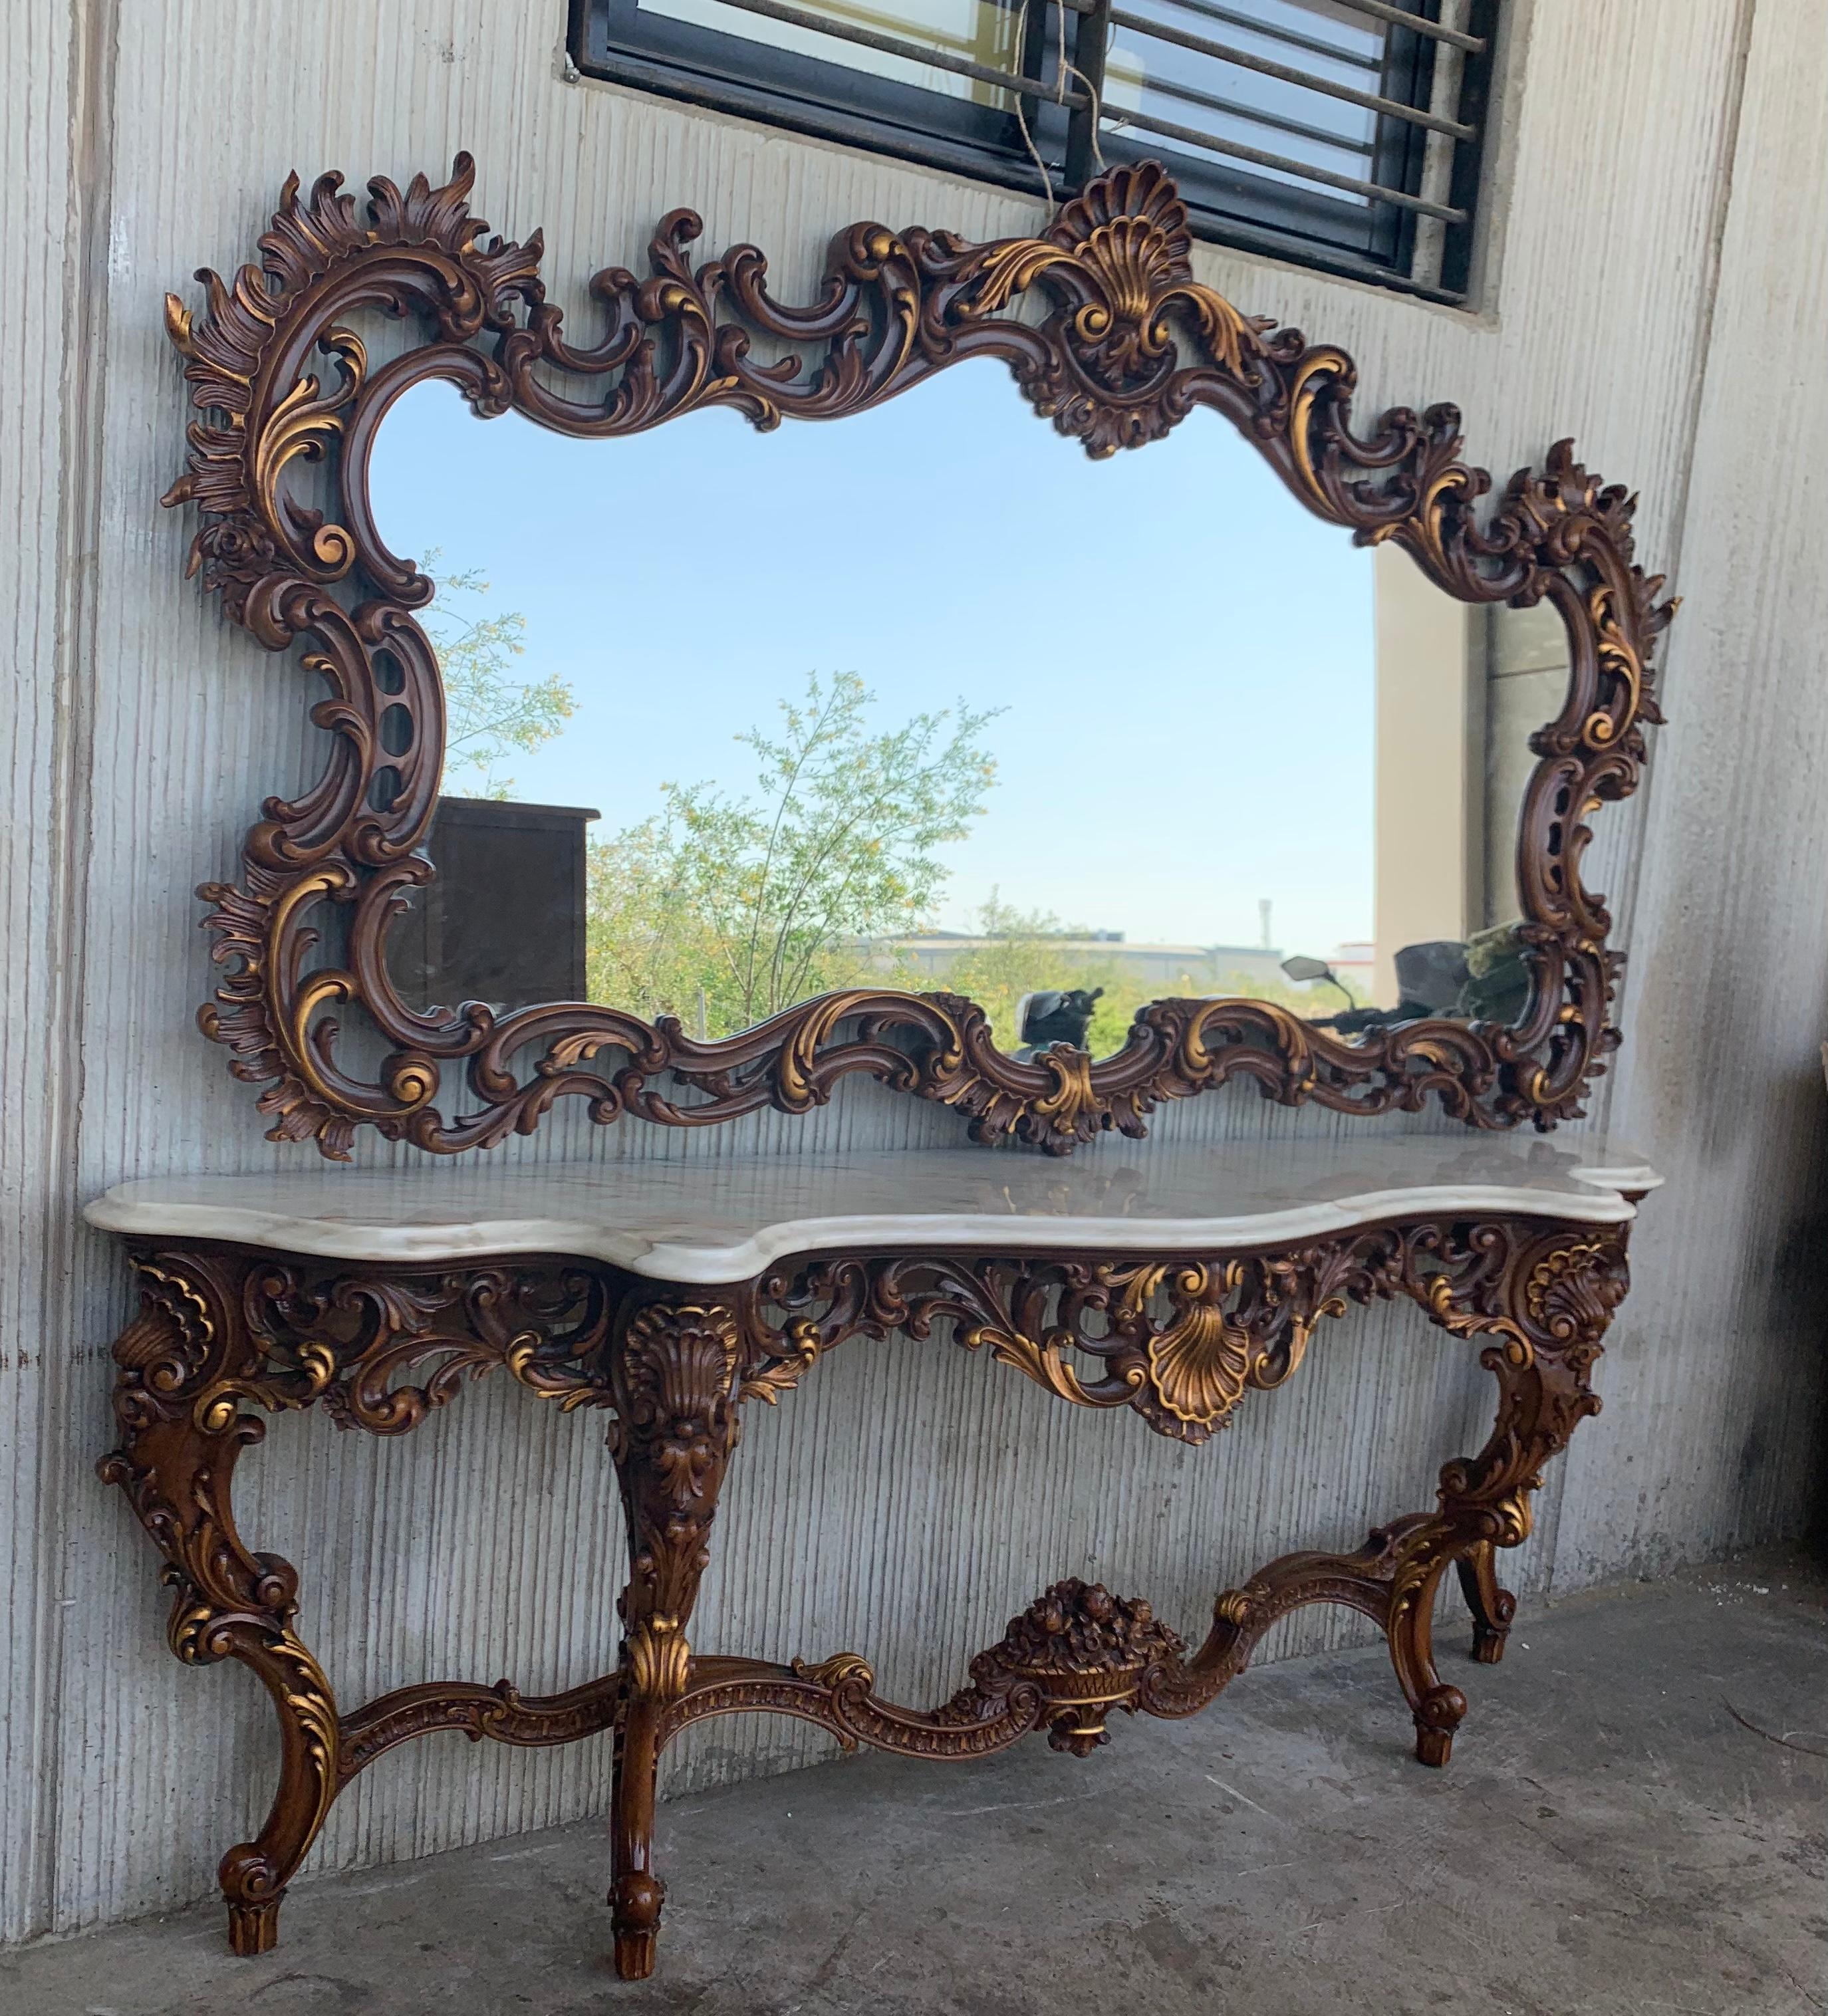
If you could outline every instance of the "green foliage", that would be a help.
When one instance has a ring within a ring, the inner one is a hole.
[[[445,693],[448,718],[444,782],[445,788],[500,799],[509,797],[514,779],[496,774],[496,767],[513,751],[531,751],[560,733],[576,706],[570,688],[556,675],[528,682],[513,678],[512,661],[524,653],[525,617],[517,612],[466,615],[452,605],[470,597],[472,607],[489,594],[489,583],[477,570],[441,576],[437,600],[421,620],[439,662]],[[439,555],[427,553],[422,564],[429,571]]]
[[[964,837],[995,780],[995,765],[978,739],[991,715],[966,708],[916,715],[899,729],[875,733],[865,717],[874,697],[856,674],[809,675],[804,700],[782,702],[777,733],[754,729],[737,738],[757,758],[757,797],[729,797],[710,784],[664,785],[661,813],[590,848],[587,938],[592,995],[644,1013],[675,1013],[692,1028],[700,1019],[710,1035],[730,1034],[800,1000],[842,985],[905,985],[907,973],[870,950],[869,941],[914,931],[936,900],[948,873],[937,850]]]

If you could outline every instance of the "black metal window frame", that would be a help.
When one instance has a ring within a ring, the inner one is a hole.
[[[1199,24],[1193,31],[1134,10],[1149,0],[1027,0],[1018,69],[1009,74],[943,52],[919,52],[917,59],[1021,95],[1026,117],[646,10],[634,0],[570,0],[568,51],[581,74],[1037,194],[1067,194],[1103,163],[1157,157],[1177,178],[1197,236],[1448,302],[1464,301],[1468,282],[1499,0],[1469,0],[1457,27],[1441,24],[1441,0],[1342,0],[1386,29],[1381,71],[1355,100],[1373,110],[1373,129],[1361,178],[1305,169],[1297,182],[1274,150],[1228,143],[1215,160],[1200,128],[1097,106],[1113,31],[1208,50],[1205,26],[1251,28],[1250,0],[1176,0],[1176,12]],[[808,14],[788,0],[731,0],[747,13],[908,59],[907,41]],[[1434,108],[1437,64],[1452,56],[1462,67],[1449,109]],[[1325,139],[1330,136],[1282,117],[1243,107],[1253,124]],[[1428,189],[1430,134],[1444,134],[1452,160],[1444,188],[1438,157]],[[1425,272],[1417,270],[1418,227],[1430,216],[1439,222]],[[1242,109],[1170,85],[1197,110]],[[1255,61],[1255,66],[1297,82],[1300,74]]]

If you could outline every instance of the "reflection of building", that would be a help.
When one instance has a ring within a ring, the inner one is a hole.
[[[1030,940],[1057,952],[1063,964],[1114,968],[1167,995],[1225,991],[1243,978],[1254,984],[1280,980],[1281,951],[1268,947],[1129,941],[1119,932],[1092,932]],[[876,951],[885,958],[909,962],[923,980],[941,985],[952,967],[966,956],[1008,941],[999,938],[933,930],[876,942]]]
[[[1529,735],[1556,715],[1568,688],[1569,663],[1567,629],[1550,603],[1523,610],[1463,604],[1432,586],[1406,553],[1388,544],[1377,549],[1373,570],[1377,707],[1374,866],[1375,970],[1362,997],[1389,1006],[1397,999],[1394,956],[1403,946],[1436,940],[1463,940],[1520,914],[1515,875],[1516,833],[1523,794],[1537,760]]]

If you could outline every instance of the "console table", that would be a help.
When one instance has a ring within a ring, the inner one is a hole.
[[[1276,1619],[1309,1602],[1346,1604],[1383,1627],[1425,1765],[1445,1765],[1466,1700],[1437,1669],[1430,1632],[1438,1584],[1452,1565],[1472,1612],[1474,1658],[1496,1661],[1514,1605],[1496,1579],[1493,1551],[1524,1539],[1542,1466],[1598,1404],[1589,1376],[1627,1281],[1625,1248],[1636,1201],[1658,1179],[1632,1154],[1601,1139],[1463,1135],[1225,1149],[1107,1142],[1069,1163],[973,1148],[797,1159],[650,1161],[482,1172],[445,1165],[384,1173],[335,1171],[127,1183],[89,1208],[91,1222],[127,1237],[142,1304],[114,1348],[121,1446],[103,1463],[166,1558],[173,1651],[188,1664],[239,1658],[270,1690],[284,1740],[279,1791],[257,1839],[229,1848],[219,1872],[237,1953],[272,1948],[281,1897],[342,1787],[387,1748],[437,1729],[531,1746],[614,1732],[610,1893],[617,1966],[626,1978],[651,1971],[664,1892],[650,1854],[658,1755],[683,1726],[719,1713],[767,1709],[807,1718],[838,1738],[913,1755],[968,1760],[1043,1729],[1056,1748],[1088,1754],[1115,1709],[1184,1717],[1214,1698]],[[1290,1377],[1319,1317],[1398,1295],[1480,1350],[1499,1388],[1495,1427],[1482,1450],[1444,1467],[1435,1507],[1395,1517],[1353,1552],[1286,1554],[1217,1599],[1210,1631],[1192,1651],[1144,1603],[1074,1579],[1056,1583],[970,1664],[968,1684],[935,1709],[880,1698],[867,1658],[850,1651],[778,1665],[699,1647],[688,1632],[743,1402],[776,1402],[846,1338],[948,1334],[1078,1406],[1132,1410],[1154,1431],[1196,1444],[1224,1427],[1245,1394]],[[426,1681],[344,1711],[295,1626],[297,1570],[240,1539],[230,1506],[235,1460],[264,1434],[261,1412],[322,1405],[340,1425],[397,1435],[496,1369],[563,1409],[604,1409],[627,1518],[630,1561],[617,1670],[550,1697],[467,1682]]]

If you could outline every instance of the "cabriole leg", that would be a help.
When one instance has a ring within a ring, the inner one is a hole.
[[[297,1571],[279,1556],[250,1552],[237,1532],[230,1503],[233,1467],[242,1449],[264,1436],[264,1423],[239,1408],[244,1396],[283,1406],[294,1397],[259,1377],[261,1363],[239,1319],[239,1269],[232,1261],[163,1253],[139,1261],[142,1310],[117,1341],[115,1408],[123,1442],[100,1466],[103,1481],[120,1484],[167,1562],[164,1578],[175,1597],[168,1636],[175,1654],[190,1665],[236,1658],[262,1679],[278,1712],[282,1742],[279,1786],[258,1838],[230,1849],[219,1867],[232,1949],[243,1956],[268,1951],[276,1944],[278,1911],[286,1885],[319,1831],[337,1791],[337,1708],[322,1670],[295,1633]]]
[[[1495,1564],[1495,1550],[1491,1542],[1482,1542],[1455,1563],[1463,1597],[1472,1615],[1474,1625],[1472,1657],[1478,1664],[1496,1665],[1502,1659],[1515,1607],[1515,1596],[1499,1584]]]
[[[1413,1716],[1416,1730],[1415,1753],[1419,1762],[1431,1766],[1444,1766],[1450,1757],[1454,1733],[1467,1710],[1466,1697],[1459,1688],[1442,1681],[1434,1661],[1431,1622],[1441,1577],[1454,1557],[1456,1536],[1448,1523],[1431,1521],[1420,1530],[1411,1548],[1406,1549],[1392,1586],[1386,1630],[1394,1666]]]
[[[667,1712],[686,1691],[692,1657],[686,1633],[708,1556],[708,1536],[729,1456],[738,1438],[739,1327],[732,1312],[721,1305],[650,1301],[623,1320],[611,1356],[617,1420],[610,1436],[627,1519],[631,1575],[621,1599],[623,1701],[617,1730],[613,1779],[611,1911],[617,1971],[624,1979],[645,1978],[653,1970],[665,1888],[651,1866],[657,1765],[668,1733]]]
[[[1623,1229],[1565,1227],[1517,1244],[1502,1266],[1479,1273],[1459,1293],[1447,1273],[1415,1279],[1411,1289],[1435,1320],[1456,1335],[1489,1335],[1481,1362],[1495,1375],[1500,1393],[1493,1431],[1478,1456],[1448,1463],[1441,1471],[1438,1510],[1406,1535],[1392,1584],[1386,1627],[1394,1665],[1415,1718],[1418,1760],[1444,1766],[1467,1704],[1459,1689],[1442,1682],[1433,1658],[1432,1621],[1438,1585],[1449,1564],[1456,1566],[1474,1616],[1474,1657],[1491,1664],[1500,1656],[1514,1600],[1497,1585],[1495,1550],[1520,1545],[1531,1531],[1532,1501],[1545,1463],[1564,1448],[1578,1421],[1600,1407],[1589,1381],[1607,1327],[1628,1284]]]

